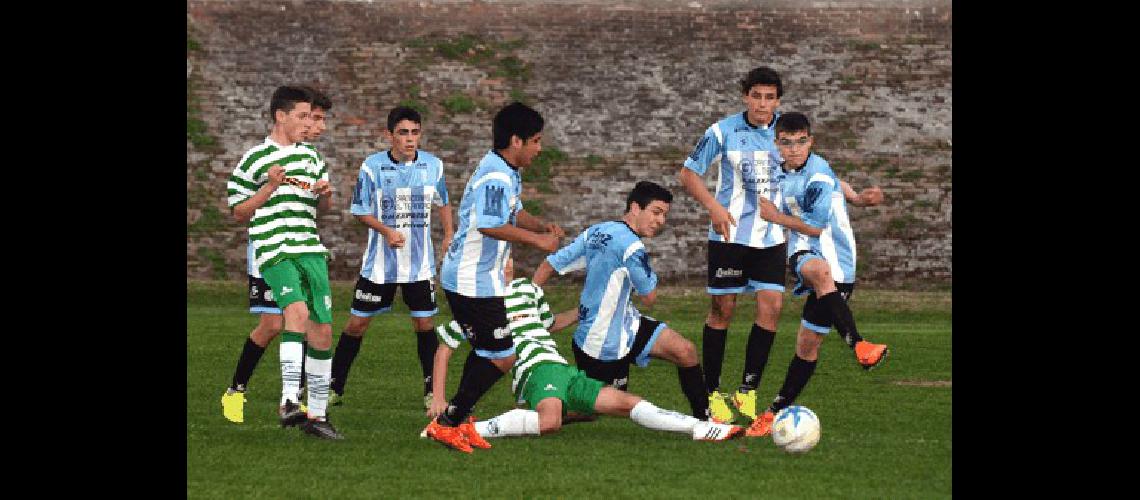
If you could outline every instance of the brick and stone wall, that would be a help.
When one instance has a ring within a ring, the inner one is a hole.
[[[781,110],[805,112],[813,121],[817,152],[829,160],[839,176],[858,188],[879,184],[888,199],[882,207],[850,209],[859,247],[859,277],[864,283],[882,286],[949,285],[952,278],[952,10],[950,1],[797,2],[679,1],[309,2],[190,0],[187,5],[187,277],[239,279],[244,274],[245,228],[226,216],[225,182],[244,151],[268,135],[268,99],[275,87],[285,83],[312,83],[328,93],[335,104],[327,133],[316,145],[328,160],[337,197],[334,210],[319,219],[321,238],[334,254],[330,269],[332,279],[352,280],[358,270],[367,230],[349,214],[348,205],[360,163],[367,154],[386,148],[381,134],[388,109],[403,102],[426,110],[423,148],[443,158],[455,207],[472,169],[490,146],[490,120],[496,110],[513,99],[524,99],[546,117],[543,166],[528,175],[524,196],[529,208],[575,232],[592,223],[621,216],[625,193],[641,178],[660,182],[677,194],[664,234],[648,242],[655,268],[666,282],[699,283],[704,276],[707,215],[677,183],[676,172],[705,129],[719,118],[742,110],[738,80],[752,67],[769,64],[780,72],[786,85]],[[519,269],[528,273],[541,257],[536,250],[516,250]],[[711,190],[715,185],[715,173],[705,175]]]

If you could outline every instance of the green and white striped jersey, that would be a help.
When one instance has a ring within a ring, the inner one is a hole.
[[[504,303],[517,358],[512,369],[512,390],[517,397],[532,369],[541,362],[569,364],[557,351],[557,345],[548,330],[553,324],[554,318],[544,297],[543,290],[527,278],[518,278],[507,284]],[[436,328],[440,341],[454,349],[467,337],[455,320]]]
[[[253,267],[262,271],[283,259],[308,254],[328,255],[328,250],[321,244],[316,225],[317,197],[310,189],[319,180],[329,181],[327,166],[311,144],[300,143],[282,146],[266,137],[265,142],[252,148],[243,155],[227,184],[228,205],[231,209],[253,196],[259,188],[267,182],[269,167],[280,164],[285,170],[286,182],[277,188],[266,203],[255,212],[248,225],[249,241],[253,248]]]

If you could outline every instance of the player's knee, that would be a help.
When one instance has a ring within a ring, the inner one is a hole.
[[[432,330],[434,325],[431,317],[413,317],[412,321],[414,329],[419,332]]]
[[[714,299],[712,303],[708,317],[708,321],[709,325],[718,328],[725,328],[732,319],[734,306],[734,302],[726,300],[718,300]]]
[[[366,331],[370,324],[371,318],[367,318],[350,315],[349,320],[343,329],[344,333],[354,337],[362,337]]]
[[[810,331],[801,331],[797,338],[796,351],[797,356],[802,359],[808,361],[815,361],[818,357],[823,336]]]
[[[557,418],[552,417],[550,418],[542,418],[540,417],[540,434],[545,435],[557,432],[560,430],[562,422],[560,416]]]
[[[686,367],[693,366],[699,363],[698,354],[694,343],[678,335],[678,342],[675,343],[674,354],[679,366]]]

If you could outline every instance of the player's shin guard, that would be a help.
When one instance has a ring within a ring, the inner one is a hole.
[[[359,351],[363,338],[350,335],[342,331],[332,361],[331,376],[332,380],[331,385],[331,389],[338,394],[343,394],[349,371]]]
[[[746,350],[745,360],[740,392],[745,392],[756,389],[759,385],[765,367],[768,360],[771,348],[774,342],[776,332],[767,330],[754,323],[750,332]]]
[[[302,360],[304,355],[303,346],[304,335],[298,332],[286,331],[282,333],[279,349],[279,354],[282,378],[282,392],[281,403],[283,406],[287,400],[298,404],[297,397],[299,391],[302,368]]]
[[[811,377],[817,364],[817,361],[806,361],[795,355],[789,366],[784,383],[769,409],[775,413],[793,404],[795,400],[804,388]]]
[[[537,411],[521,409],[513,409],[489,420],[475,422],[474,426],[477,433],[486,438],[524,436],[536,436],[540,434],[539,417]]]
[[[424,395],[430,393],[432,389],[432,372],[434,360],[434,355],[437,349],[439,342],[434,330],[428,330],[426,331],[417,331],[417,350],[424,382]]]
[[[700,420],[674,411],[662,409],[646,400],[642,400],[631,409],[630,419],[642,426],[656,430],[689,433]]]
[[[474,405],[489,388],[493,386],[503,374],[497,367],[488,360],[478,355],[475,350],[471,350],[466,360],[456,396],[451,399],[448,408],[436,419],[439,423],[448,426],[456,426],[466,420]]]
[[[822,305],[831,313],[833,324],[842,336],[848,346],[854,348],[855,344],[863,339],[858,332],[856,326],[853,316],[847,304],[843,299],[841,295],[837,290],[818,298]]]
[[[236,391],[244,391],[253,372],[265,351],[265,347],[259,346],[251,339],[247,337],[237,364],[230,388]]]
[[[702,360],[704,367],[705,387],[708,395],[718,390],[719,386],[727,335],[727,329],[715,329],[705,324],[702,336]]]
[[[323,419],[326,415],[331,375],[331,366],[332,350],[318,350],[310,347],[307,349],[306,364],[307,370],[306,374],[308,389],[308,413],[310,418]]]
[[[701,364],[700,363],[689,367],[678,367],[678,374],[682,391],[690,403],[693,416],[701,420],[706,420],[708,417],[709,398],[705,388]]]

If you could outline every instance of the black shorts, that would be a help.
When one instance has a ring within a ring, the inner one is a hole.
[[[453,317],[477,354],[483,358],[492,359],[504,358],[514,354],[514,348],[508,325],[504,297],[470,297],[444,290]]]
[[[586,373],[588,377],[601,381],[620,390],[627,390],[628,386],[629,367],[639,358],[648,359],[648,351],[652,349],[650,343],[662,322],[644,315],[640,319],[640,324],[629,353],[621,359],[605,361],[594,358],[583,351],[576,343],[572,342],[572,349],[578,369]]]
[[[397,286],[401,288],[403,301],[409,308],[411,317],[429,317],[435,315],[438,311],[435,301],[434,286],[430,279],[409,283],[395,283],[377,284],[363,277],[359,277],[355,287],[353,299],[351,306],[351,314],[360,317],[369,317],[391,310]]]
[[[802,325],[810,330],[820,334],[827,334],[830,330],[833,324],[831,312],[817,299],[815,293],[810,293],[804,304],[802,316]],[[845,302],[849,301],[854,289],[855,283],[840,283],[836,282],[835,285],[838,291]]]
[[[786,243],[762,249],[754,248],[743,244],[708,241],[708,249],[707,290],[709,294],[719,295],[743,293],[763,290],[784,291],[785,273]]]
[[[248,282],[249,312],[256,314],[283,314],[275,300],[271,287],[267,284],[263,278],[255,277],[247,274]]]

